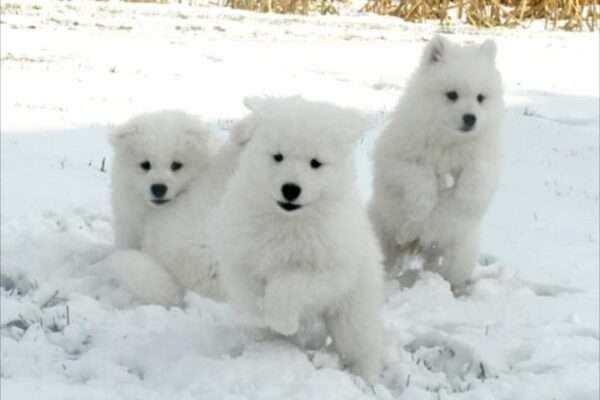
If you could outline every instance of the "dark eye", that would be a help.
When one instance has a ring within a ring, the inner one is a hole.
[[[482,94],[478,94],[477,99],[478,102],[481,103],[487,98]]]
[[[311,158],[310,164],[311,168],[316,169],[320,168],[322,165],[322,164],[318,159],[314,158],[312,160]]]
[[[281,153],[277,153],[272,156],[274,161],[278,163],[282,162],[284,158],[282,154]]]
[[[151,168],[151,163],[149,161],[145,161],[139,164],[140,168],[144,170],[145,171],[149,171]]]
[[[450,101],[455,102],[458,98],[458,93],[455,91],[448,91],[450,92],[446,92],[446,96]]]
[[[183,167],[183,164],[181,162],[175,161],[173,161],[170,167],[173,172],[175,172],[179,170]]]

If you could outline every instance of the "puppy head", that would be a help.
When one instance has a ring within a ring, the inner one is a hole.
[[[137,116],[115,129],[111,138],[111,143],[115,152],[115,173],[123,176],[129,183],[132,189],[137,193],[151,206],[159,207],[172,201],[187,188],[191,181],[204,171],[208,165],[214,147],[213,140],[207,127],[201,122],[190,115],[180,111],[160,111]]]
[[[420,99],[420,107],[438,134],[460,140],[475,137],[488,131],[488,126],[501,115],[503,106],[501,77],[495,65],[496,45],[491,39],[476,45],[459,46],[437,35],[425,46],[420,65],[415,75],[416,90]]]
[[[239,171],[247,188],[244,193],[252,204],[263,212],[294,216],[326,207],[352,190],[354,173],[352,159],[353,144],[359,139],[364,126],[364,119],[355,112],[324,103],[306,101],[299,97],[287,97],[283,98],[247,98],[244,104],[253,112],[243,131],[238,132],[238,138],[245,142],[246,147],[241,156]]]

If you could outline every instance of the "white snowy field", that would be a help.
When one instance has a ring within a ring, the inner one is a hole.
[[[240,100],[246,95],[293,94],[359,108],[371,116],[372,126],[357,153],[361,191],[367,200],[370,190],[370,147],[388,119],[425,42],[438,30],[436,24],[408,25],[397,19],[351,13],[345,16],[311,17],[263,15],[211,7],[157,6],[99,2],[38,1],[2,2],[0,31],[1,71],[1,230],[0,397],[4,399],[352,399],[595,400],[600,397],[599,344],[599,139],[600,131],[599,34],[551,32],[536,29],[479,31],[459,26],[447,37],[462,42],[495,38],[499,46],[498,62],[504,76],[508,106],[504,130],[502,183],[483,228],[482,264],[468,296],[455,298],[444,281],[436,275],[424,275],[413,288],[402,290],[389,281],[383,313],[386,330],[386,364],[379,383],[371,388],[342,368],[330,349],[306,350],[286,340],[273,338],[247,324],[228,304],[219,304],[189,293],[184,308],[132,305],[125,294],[97,276],[94,265],[113,250],[108,175],[112,156],[106,139],[111,126],[138,112],[177,107],[199,115],[224,134],[231,121],[245,113]]]

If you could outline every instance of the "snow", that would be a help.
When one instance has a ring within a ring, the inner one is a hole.
[[[359,108],[369,116],[372,125],[357,152],[360,188],[366,200],[370,191],[370,151],[419,56],[421,45],[438,29],[435,24],[409,25],[399,20],[347,11],[344,16],[308,17],[255,14],[211,6],[188,7],[95,2],[22,1],[10,8],[3,1],[1,18],[1,269],[0,309],[1,339],[1,398],[38,399],[280,399],[549,399],[590,400],[600,397],[599,380],[599,76],[599,37],[597,33],[547,32],[536,28],[481,31],[457,25],[450,37],[458,41],[479,41],[492,36],[499,44],[498,62],[505,79],[508,106],[504,136],[502,184],[484,224],[482,262],[469,295],[454,298],[447,284],[436,275],[424,274],[411,289],[400,290],[396,281],[388,282],[383,313],[386,330],[386,366],[379,384],[370,387],[341,367],[336,355],[328,348],[307,349],[251,326],[229,306],[188,294],[183,308],[135,305],[119,287],[98,273],[98,264],[113,249],[108,176],[111,160],[106,136],[111,126],[140,111],[178,107],[200,115],[221,132],[245,112],[240,99],[247,95],[300,93],[306,97]]]

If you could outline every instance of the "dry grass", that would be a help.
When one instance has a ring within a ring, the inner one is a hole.
[[[363,7],[363,11],[386,15],[396,16],[410,22],[420,22],[437,19],[443,26],[458,22],[463,22],[479,27],[512,27],[524,25],[534,20],[543,20],[547,29],[586,30],[594,31],[600,29],[600,0],[368,0],[367,4]],[[337,14],[337,6],[347,0],[222,0],[225,6],[238,9],[289,14],[301,14],[306,15],[310,13]],[[182,3],[195,3],[190,0],[123,0],[129,2]]]
[[[288,14],[301,14],[306,15],[312,12],[317,12],[323,14],[337,14],[338,12],[335,3],[339,3],[339,1],[327,0],[225,0],[225,5],[232,8],[268,12],[272,12]]]
[[[350,0],[220,0],[218,4],[223,4],[224,6],[239,9],[264,12],[272,12],[286,14],[299,14],[308,15],[309,13],[334,14],[339,14],[335,5]],[[160,3],[165,4],[170,3],[196,5],[195,0],[120,0],[125,2],[140,3]],[[107,1],[105,0],[96,0],[99,1]]]
[[[533,20],[544,20],[546,29],[582,30],[587,29],[594,31],[598,29],[600,24],[600,0],[369,0],[362,11],[395,16],[411,22],[422,22],[428,20],[438,20],[444,25],[454,22],[463,22],[480,27],[493,27],[500,26],[511,27],[523,25]],[[308,14],[310,12],[337,13],[336,5],[340,1],[326,0],[226,0],[225,5],[234,8],[267,12]]]
[[[427,20],[438,20],[443,24],[448,24],[456,21],[465,22],[480,27],[492,27],[501,26],[512,27],[522,25],[532,20],[545,20],[545,28],[572,30],[598,30],[600,17],[600,0],[453,0],[370,0],[362,10],[381,14],[397,16],[405,20],[413,22],[421,22]]]

